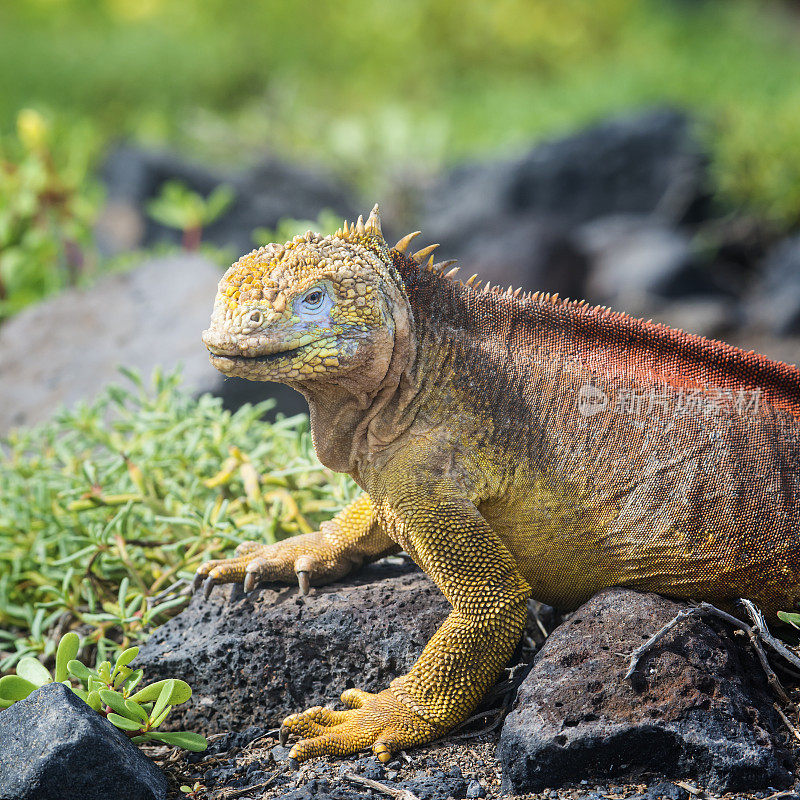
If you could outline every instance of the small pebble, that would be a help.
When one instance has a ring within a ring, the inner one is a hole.
[[[379,763],[371,762],[363,766],[362,775],[369,779],[378,781],[384,778],[385,774],[382,765]]]
[[[482,798],[486,796],[486,790],[477,780],[473,780],[468,785],[466,793],[467,798]]]
[[[275,762],[278,763],[286,761],[288,757],[290,750],[289,748],[279,745],[277,745],[271,748],[270,752]]]

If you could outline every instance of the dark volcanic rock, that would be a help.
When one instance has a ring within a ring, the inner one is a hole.
[[[448,238],[434,232],[427,236],[442,244],[442,259],[459,255],[461,271],[459,279],[464,280],[472,273],[477,273],[482,281],[503,286],[521,287],[527,291],[536,290],[554,292],[566,297],[578,298],[585,295],[590,262],[569,231],[560,227],[555,220],[545,221],[532,214],[489,217],[480,229],[458,231],[454,237]]]
[[[316,219],[320,212],[327,209],[351,218],[355,209],[346,189],[324,173],[276,160],[267,160],[242,171],[227,174],[164,152],[153,152],[130,146],[120,146],[109,154],[102,171],[108,194],[108,203],[99,223],[98,238],[105,250],[111,252],[148,246],[165,241],[176,243],[180,242],[180,233],[157,223],[146,214],[147,202],[160,194],[163,183],[176,179],[205,197],[219,184],[228,184],[234,192],[235,199],[227,211],[204,231],[204,241],[231,248],[237,256],[254,248],[253,231],[259,227],[274,228],[281,218]]]
[[[800,333],[800,234],[780,243],[766,257],[763,264],[763,275],[760,288],[754,295],[749,305],[749,316],[751,322],[777,336],[783,336]]]
[[[713,297],[721,292],[711,279],[694,250],[690,237],[681,231],[640,215],[628,215],[600,218],[581,227],[578,233],[578,240],[591,261],[591,276],[586,287],[589,301],[610,305],[636,315],[644,314],[668,300],[686,297]]]
[[[512,207],[580,222],[609,214],[630,213],[656,213],[663,219],[679,222],[704,218],[709,194],[707,160],[691,130],[691,120],[683,113],[669,109],[657,109],[652,111],[623,116],[600,123],[576,134],[546,143],[535,148],[525,157],[514,171],[508,195]]]
[[[525,155],[513,159],[459,165],[432,187],[418,225],[428,241],[441,242],[440,258],[461,258],[464,273],[478,272],[482,279],[532,289],[558,292],[574,297],[583,297],[587,263],[575,230],[585,222],[613,215],[651,217],[664,227],[706,219],[709,193],[706,158],[693,135],[690,120],[680,112],[664,109],[613,119],[572,135],[539,145]],[[688,254],[685,247],[676,255],[675,242],[650,240],[651,245],[661,244],[667,249],[659,262],[674,271]]]
[[[632,651],[684,607],[663,598],[621,589],[608,589],[595,596],[550,636],[519,690],[516,704],[504,723],[498,753],[503,767],[504,789],[519,793],[586,780],[628,779],[655,775],[667,778],[693,778],[713,792],[784,786],[791,780],[788,755],[777,742],[780,723],[758,661],[715,621],[693,620],[677,628],[642,661],[633,688],[623,678]]]
[[[167,781],[158,768],[137,749],[122,732],[93,710],[61,683],[53,683],[45,686],[0,714],[0,797],[4,800],[105,800],[123,797],[127,800],[157,800],[166,796]]]
[[[352,686],[376,692],[411,666],[450,608],[434,584],[413,566],[385,561],[366,567],[348,580],[317,588],[306,599],[299,596],[297,586],[266,588],[245,596],[239,587],[216,587],[206,603],[198,593],[186,610],[156,630],[139,654],[136,664],[144,668],[148,681],[178,675],[193,687],[192,700],[172,712],[176,723],[207,734],[255,725],[278,725],[288,714],[337,700],[343,690]]]
[[[186,389],[199,393],[207,391],[222,396],[228,408],[276,396],[285,414],[308,410],[301,395],[277,384],[227,380],[211,366],[199,335],[207,326],[222,269],[203,257],[177,254],[148,260],[124,274],[111,275],[85,290],[72,289],[21,312],[0,326],[0,432],[47,419],[60,406],[91,399],[110,382],[120,382],[119,364],[139,371],[146,380],[157,365],[171,371],[181,364]]]

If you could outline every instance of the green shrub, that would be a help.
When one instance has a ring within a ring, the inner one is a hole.
[[[201,735],[190,732],[163,732],[158,730],[174,706],[187,701],[191,696],[191,689],[185,681],[174,679],[158,681],[134,692],[143,677],[143,669],[133,669],[128,665],[138,656],[139,648],[134,646],[126,649],[119,654],[114,665],[105,660],[92,670],[76,659],[80,643],[79,636],[74,632],[67,632],[57,645],[55,664],[55,679],[36,658],[24,657],[18,662],[15,675],[8,675],[0,679],[0,709],[4,709],[27,697],[38,688],[55,681],[63,683],[92,708],[126,733],[135,744],[153,740],[194,751],[204,751],[207,747],[207,740]],[[78,682],[80,686],[74,686],[70,677]]]
[[[231,187],[224,185],[217,186],[206,198],[188,188],[180,181],[172,180],[166,182],[162,187],[160,195],[147,204],[148,214],[158,223],[182,231],[182,247],[189,251],[196,251],[200,246],[203,229],[220,217],[228,208],[234,200],[234,193]]]
[[[306,415],[268,423],[261,418],[272,402],[243,407],[234,413],[223,410],[220,400],[206,395],[194,400],[179,389],[179,376],[156,373],[148,390],[134,374],[128,373],[129,387],[111,386],[95,401],[58,414],[50,423],[16,431],[4,440],[0,460],[0,663],[0,670],[7,670],[24,655],[53,653],[52,631],[81,623],[91,628],[86,644],[97,647],[100,661],[146,637],[150,629],[181,609],[188,599],[188,585],[198,564],[207,559],[229,556],[236,545],[247,538],[268,542],[315,529],[356,495],[351,479],[320,466],[314,454]]]
[[[707,126],[724,202],[792,224],[798,221],[797,190],[800,174],[800,131],[796,123],[800,92],[795,11],[786,3],[751,0],[704,0],[700,3],[647,0],[500,0],[494,3],[415,0],[395,4],[259,2],[233,5],[222,0],[110,0],[101,4],[77,0],[33,0],[23,3],[0,3],[0,74],[14,75],[0,94],[0,131],[11,131],[18,110],[33,105],[70,122],[89,120],[107,139],[132,134],[147,142],[166,142],[215,159],[239,160],[266,147],[301,158],[324,161],[379,196],[399,183],[416,188],[430,170],[472,154],[526,146],[531,140],[556,135],[620,110],[669,102],[690,107]]]
[[[91,231],[97,208],[99,192],[89,173],[94,141],[84,125],[53,129],[41,114],[26,108],[17,115],[17,136],[0,139],[0,319],[68,285],[74,285],[93,268],[94,261]]]

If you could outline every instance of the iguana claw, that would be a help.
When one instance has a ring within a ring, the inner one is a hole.
[[[440,735],[441,730],[420,717],[404,704],[391,689],[374,694],[355,689],[348,689],[342,695],[342,702],[350,708],[341,712],[318,706],[298,714],[291,715],[284,720],[279,736],[281,744],[285,744],[290,734],[297,734],[302,738],[290,749],[289,758],[299,762],[322,755],[346,755],[369,747],[380,762],[390,761],[392,752],[410,745],[424,743]]]

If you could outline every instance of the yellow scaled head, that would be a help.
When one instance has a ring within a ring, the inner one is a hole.
[[[393,322],[386,291],[398,281],[381,232],[377,204],[366,223],[360,217],[357,223],[324,237],[309,231],[284,244],[270,244],[242,257],[228,269],[220,282],[210,326],[202,335],[213,365],[227,375],[284,382],[326,381],[359,368],[376,357],[375,347],[392,334]]]

